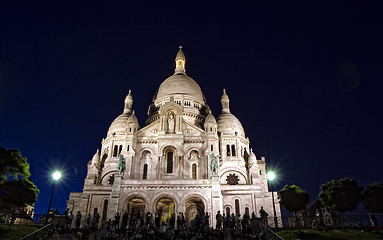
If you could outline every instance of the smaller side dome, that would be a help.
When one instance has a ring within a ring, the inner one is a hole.
[[[217,124],[215,117],[211,114],[211,111],[208,116],[207,116],[205,121],[205,125],[210,123],[211,124]]]
[[[112,136],[114,135],[112,134],[124,134],[126,133],[127,125],[128,122],[127,121],[129,118],[130,114],[126,113],[122,113],[124,114],[119,115],[112,123],[108,131],[107,137]]]
[[[100,159],[99,149],[97,149],[97,151],[94,155],[92,159],[92,165],[96,165],[97,167],[98,163],[99,165]]]
[[[218,131],[224,134],[228,134],[233,135],[236,133],[240,136],[245,137],[245,133],[242,125],[238,119],[232,114],[227,112],[223,112],[218,118],[217,122],[218,124]]]
[[[237,134],[243,137],[245,137],[245,133],[242,125],[240,122],[230,111],[229,103],[230,101],[225,89],[223,89],[223,94],[221,98],[222,109],[222,113],[220,115],[217,120],[218,126],[218,131],[224,134],[230,134],[232,135]]]
[[[138,124],[138,120],[135,114],[135,111],[133,110],[132,114],[128,119],[127,121],[129,125],[130,122],[131,123]]]
[[[252,149],[250,149],[250,153],[248,161],[249,163],[249,167],[250,169],[253,165],[254,167],[254,163],[256,162],[256,157]]]

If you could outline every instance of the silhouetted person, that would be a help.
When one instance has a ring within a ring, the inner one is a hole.
[[[91,227],[91,215],[90,212],[86,218],[86,226],[84,227],[89,228]]]
[[[68,213],[67,222],[70,230],[72,222],[74,217],[73,212],[74,211],[70,211],[69,215]]]
[[[93,219],[94,217],[94,227],[98,228],[99,221],[100,217],[100,215],[98,212],[94,215]]]
[[[182,219],[181,215],[178,215],[177,218],[177,229],[182,229]]]
[[[267,220],[268,214],[263,208],[262,206],[259,212],[262,220],[262,224],[265,224],[263,225],[268,226],[268,222]]]
[[[80,227],[82,215],[80,211],[78,211],[76,215],[76,229],[79,229]]]
[[[129,216],[127,212],[126,211],[123,215],[122,220],[122,229],[126,229],[126,227],[128,223]]]
[[[120,221],[120,217],[121,217],[119,212],[118,211],[115,215],[114,222],[115,228],[116,230],[119,229]]]
[[[243,217],[242,224],[244,230],[247,230],[249,225],[250,217],[249,213],[247,212],[246,212]]]
[[[174,229],[175,221],[174,213],[169,220],[169,224],[172,229]]]

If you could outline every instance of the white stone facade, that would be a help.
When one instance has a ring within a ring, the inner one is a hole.
[[[163,219],[173,214],[183,213],[190,221],[198,214],[208,213],[210,217],[210,224],[215,227],[215,215],[218,211],[244,215],[246,211],[250,213],[254,212],[259,218],[259,211],[262,206],[271,217],[273,213],[272,196],[267,184],[265,158],[257,159],[250,149],[249,141],[240,122],[230,111],[228,94],[224,90],[221,100],[222,112],[217,119],[213,116],[198,84],[185,73],[185,57],[181,48],[176,57],[176,72],[161,84],[148,110],[148,116],[145,127],[141,128],[132,109],[133,99],[130,90],[126,99],[123,113],[114,120],[102,142],[101,150],[97,152],[88,164],[88,170],[84,185],[83,192],[69,194],[68,207],[75,214],[81,210],[83,224],[86,216],[97,211],[103,220],[113,219],[116,212],[134,214],[138,211],[143,215],[147,212],[161,215]],[[124,156],[126,163],[126,169],[123,175],[117,173],[118,155]],[[218,174],[212,174],[211,166],[211,153],[218,157]],[[276,200],[276,213],[279,218],[281,214],[279,204]],[[114,174],[113,185],[108,182]]]

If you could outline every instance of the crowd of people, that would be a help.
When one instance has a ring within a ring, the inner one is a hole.
[[[210,226],[211,219],[208,213],[198,215],[192,220],[187,219],[183,213],[179,213],[176,218],[175,213],[168,216],[162,216],[148,212],[142,216],[140,212],[130,215],[127,213],[122,214],[116,213],[114,218],[100,223],[100,216],[97,212],[93,217],[90,213],[86,216],[84,225],[80,226],[82,217],[81,211],[74,214],[68,210],[64,212],[66,222],[61,231],[69,233],[78,239],[148,239],[152,240],[157,239],[236,239],[266,239],[266,233],[263,226],[267,223],[267,214],[262,208],[260,214],[261,218],[257,218],[254,212],[252,214],[246,213],[242,216],[240,214],[236,215],[232,214],[228,215],[222,214],[219,210],[215,216],[216,222],[214,228]]]

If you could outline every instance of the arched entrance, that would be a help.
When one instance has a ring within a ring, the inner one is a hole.
[[[127,202],[127,206],[126,210],[127,212],[130,216],[137,215],[138,212],[141,217],[144,216],[145,212],[146,203],[143,197],[139,196],[132,196]]]
[[[186,215],[185,217],[189,220],[193,220],[198,214],[201,218],[204,215],[205,211],[205,207],[203,202],[201,198],[197,196],[192,196],[194,197],[190,197],[186,202],[185,207],[186,211]]]
[[[175,218],[175,203],[173,199],[167,196],[163,196],[158,199],[155,207],[156,215],[160,216],[160,222],[168,222],[169,219],[174,216]]]

